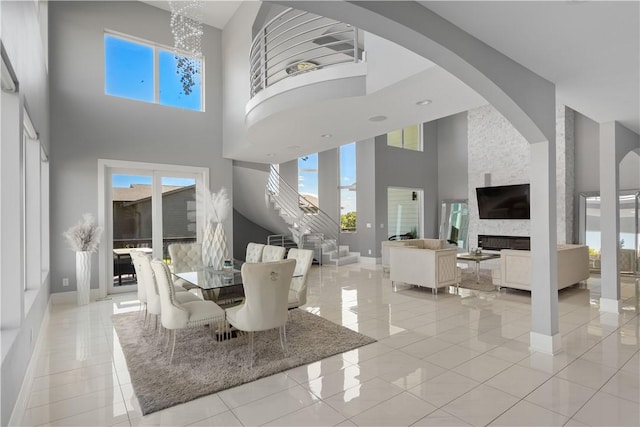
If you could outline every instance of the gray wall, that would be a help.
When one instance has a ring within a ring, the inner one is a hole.
[[[450,199],[468,199],[468,141],[467,134],[468,130],[467,111],[437,120],[438,164],[438,188],[439,200]]]
[[[234,208],[233,213],[234,232],[233,235],[233,258],[239,260],[245,260],[247,243],[252,242],[267,244],[268,236],[274,234],[278,234],[261,227],[248,219],[236,210]]]
[[[1,338],[2,362],[0,373],[1,385],[0,425],[7,426],[16,401],[37,340],[40,334],[49,299],[49,277],[45,278],[39,288],[24,292],[21,285],[20,251],[20,216],[17,208],[20,204],[20,194],[16,186],[18,175],[11,172],[19,170],[18,148],[22,143],[20,138],[5,139],[3,133],[1,152],[3,189],[2,196],[1,234],[4,245],[0,256],[1,284],[0,295],[2,318]],[[49,108],[49,84],[46,67],[46,56],[47,34],[40,31],[39,15],[43,16],[46,24],[47,3],[0,1],[0,38],[19,83],[19,92],[15,94],[1,93],[3,107],[7,106],[7,102],[18,110],[26,108],[39,135],[42,144],[50,153]],[[22,128],[22,111],[9,112],[2,108],[1,125],[4,131]],[[11,192],[4,192],[7,184],[13,188]],[[10,246],[10,253],[5,252],[6,246]],[[6,234],[10,229],[14,236]],[[14,213],[10,216],[5,214],[9,211]],[[45,260],[44,265],[50,264]]]
[[[423,152],[412,151],[387,146],[386,139],[386,134],[375,137],[375,194],[376,206],[375,210],[377,239],[376,251],[377,257],[381,257],[381,250],[380,243],[388,238],[387,209],[387,187],[402,187],[424,189],[424,237],[434,237],[438,235],[438,163],[437,126],[435,122],[423,124]]]
[[[203,46],[206,64],[205,97],[206,112],[195,112],[104,95],[104,60],[103,37],[105,28],[170,46],[173,42],[169,24],[169,13],[139,2],[50,2],[50,67],[52,112],[51,189],[51,238],[52,292],[74,290],[74,285],[61,289],[62,277],[75,277],[74,255],[67,248],[61,237],[62,232],[77,220],[85,212],[97,213],[97,160],[101,158],[205,167],[210,168],[210,184],[213,189],[226,187],[233,198],[231,161],[222,159],[221,80],[221,32],[206,25]],[[94,256],[91,287],[98,287],[98,262]],[[232,217],[223,224],[232,243]]]
[[[356,232],[355,235],[344,234],[346,243],[351,239],[357,241],[357,245],[353,244],[352,251],[359,251],[362,256],[367,257],[380,257],[380,242],[382,239],[382,232],[379,239],[376,215],[376,198],[370,197],[376,193],[376,168],[371,166],[375,165],[375,155],[376,151],[375,140],[372,138],[364,141],[357,142],[356,147],[356,166],[357,198],[356,202],[357,216]],[[370,225],[369,229],[366,224]]]
[[[576,181],[575,186],[576,195],[582,192],[599,192],[599,124],[582,114],[575,112],[575,157],[576,161],[575,170]],[[640,185],[640,154],[631,151],[620,163],[620,189],[625,190],[639,189]]]
[[[336,223],[340,224],[339,191],[339,147],[322,152],[318,154],[318,193],[320,204],[320,208],[330,216]]]

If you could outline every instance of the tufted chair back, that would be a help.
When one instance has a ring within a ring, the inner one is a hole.
[[[290,292],[294,293],[296,297],[296,303],[292,304],[293,301],[289,300],[289,308],[294,308],[306,304],[307,296],[307,281],[308,273],[313,261],[313,254],[314,256],[313,250],[292,248],[288,251],[287,259],[296,259],[296,265],[293,276],[298,276],[292,278],[290,289]]]
[[[285,257],[286,248],[280,246],[266,245],[263,250],[262,255],[262,262],[271,262],[283,260]]]
[[[245,296],[245,301],[237,310],[234,326],[245,331],[260,331],[280,327],[285,324],[288,318],[288,297],[289,287],[295,266],[295,260],[282,260],[275,262],[251,263],[243,264],[241,271]]]
[[[172,244],[168,246],[169,253],[171,258],[171,264],[174,273],[193,271],[203,266],[202,259],[202,245],[199,243],[186,243],[184,244]]]
[[[253,263],[262,262],[263,250],[265,246],[264,244],[249,242],[247,245],[245,258],[245,262]]]
[[[171,273],[167,264],[160,260],[152,260],[151,265],[155,278],[160,298],[161,312],[161,321],[163,326],[168,329],[179,329],[185,327],[189,318],[189,313],[178,304],[175,299],[175,293],[172,282]]]
[[[146,288],[144,282],[144,278],[142,277],[140,263],[140,258],[146,256],[143,252],[135,250],[131,250],[130,253],[131,260],[134,266],[138,283],[137,288],[137,297],[141,304],[147,304]]]

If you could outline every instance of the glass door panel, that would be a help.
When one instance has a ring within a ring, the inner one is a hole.
[[[152,185],[153,179],[152,175],[139,174],[119,174],[113,173],[111,177],[112,186],[111,190],[112,200],[112,237],[113,259],[113,274],[112,287],[130,291],[132,286],[137,285],[134,267],[131,262],[130,250],[136,248],[145,248],[150,251],[152,244],[152,233],[153,229],[152,212]]]
[[[170,261],[168,246],[173,243],[192,243],[197,241],[196,190],[196,177],[172,176],[162,176],[160,179],[162,186],[162,256],[165,261]]]
[[[639,202],[640,192],[626,192],[619,196],[619,221],[620,225],[619,244],[619,264],[621,273],[630,274],[638,273],[640,269],[639,261],[640,247],[639,222]],[[601,210],[600,199],[599,195],[583,195],[584,203],[583,219],[584,223],[584,243],[589,246],[589,253],[590,269],[595,272],[600,272],[601,246],[601,233],[600,214]]]

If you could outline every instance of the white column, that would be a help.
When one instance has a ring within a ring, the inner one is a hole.
[[[620,308],[620,292],[618,255],[619,245],[619,206],[618,202],[619,186],[618,180],[619,172],[619,166],[616,154],[616,129],[615,122],[600,124],[600,141],[599,158],[600,180],[601,214],[600,220],[601,226],[601,287],[600,312],[618,313]]]
[[[556,159],[555,140],[531,143],[531,267],[532,271],[531,276],[532,289],[531,298],[532,322],[530,340],[530,349],[552,355],[561,351],[561,337],[559,333],[558,312],[557,267],[556,195]]]

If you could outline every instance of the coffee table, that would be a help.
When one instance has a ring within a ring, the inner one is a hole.
[[[480,283],[479,272],[479,268],[480,262],[492,259],[500,258],[499,254],[484,253],[480,254],[468,253],[457,254],[457,259],[467,261],[475,261],[476,281],[477,285]]]

